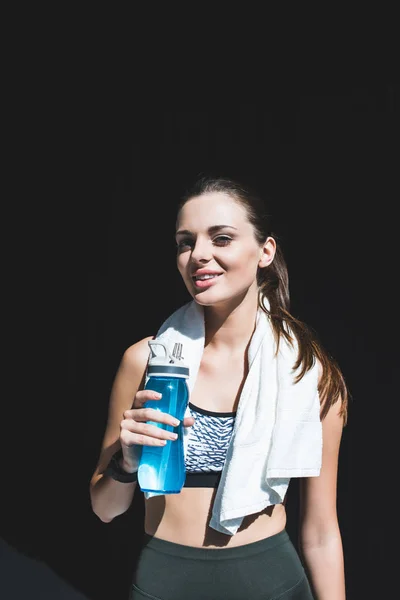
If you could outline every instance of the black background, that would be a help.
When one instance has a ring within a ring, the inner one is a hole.
[[[141,495],[128,512],[110,524],[103,524],[90,511],[88,482],[95,467],[105,424],[110,386],[124,349],[142,337],[153,334],[162,320],[188,297],[175,269],[174,224],[176,203],[187,185],[202,171],[242,178],[270,198],[270,211],[288,263],[293,314],[315,328],[323,344],[340,363],[352,395],[341,449],[338,486],[338,509],[345,553],[348,600],[389,597],[392,590],[389,549],[392,538],[393,489],[397,472],[392,458],[396,441],[389,428],[397,413],[398,390],[395,383],[398,268],[397,264],[399,87],[391,82],[291,89],[267,99],[194,102],[191,97],[174,103],[165,90],[161,97],[128,86],[117,70],[112,78],[96,78],[96,93],[87,94],[87,84],[65,92],[70,101],[54,118],[53,145],[48,150],[48,172],[53,174],[50,201],[43,204],[36,198],[34,214],[40,260],[35,256],[36,269],[29,271],[29,306],[23,309],[33,333],[28,335],[28,325],[18,339],[17,365],[19,430],[3,483],[8,488],[2,518],[0,597],[5,600],[29,597],[99,600],[126,600],[142,527],[143,507]],[[297,486],[294,480],[289,497],[289,531],[295,541],[297,522]]]

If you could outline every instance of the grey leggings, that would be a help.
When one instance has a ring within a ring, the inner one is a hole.
[[[287,532],[283,531],[263,540],[237,547],[219,549],[199,548],[177,544],[153,537],[145,534],[134,577],[130,600],[309,600],[313,600],[313,596],[301,562]]]

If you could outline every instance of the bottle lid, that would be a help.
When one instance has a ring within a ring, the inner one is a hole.
[[[151,351],[151,355],[149,359],[147,370],[148,376],[153,375],[164,376],[169,375],[186,378],[189,377],[189,367],[183,363],[182,352],[182,343],[175,343],[172,354],[169,351],[166,345],[162,342],[155,340],[153,340],[148,342]]]

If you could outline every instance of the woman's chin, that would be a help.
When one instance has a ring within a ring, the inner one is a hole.
[[[208,293],[208,290],[192,290],[191,295],[195,301],[199,304],[203,306],[208,306],[214,304],[218,301],[214,296],[213,294]]]

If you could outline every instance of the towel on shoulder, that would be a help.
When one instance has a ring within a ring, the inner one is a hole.
[[[296,373],[293,369],[297,356],[297,345],[295,339],[292,347],[285,339],[281,338],[278,355],[275,354],[276,345],[270,320],[267,314],[259,308],[257,314],[256,327],[248,349],[248,373],[240,396],[233,433],[213,506],[209,527],[231,536],[236,533],[246,515],[256,513],[270,505],[282,503],[291,478],[319,476],[322,458],[322,425],[320,419],[320,404],[318,390],[318,366],[316,362],[299,382],[295,383]],[[172,351],[175,342],[182,343],[184,360],[191,370],[188,381],[189,393],[193,390],[203,353],[205,332],[203,307],[192,300],[174,311],[161,326],[156,335]],[[188,427],[184,432],[184,447],[186,452],[189,431]],[[145,492],[146,499],[158,494]],[[269,309],[268,302],[264,299],[264,305]]]

